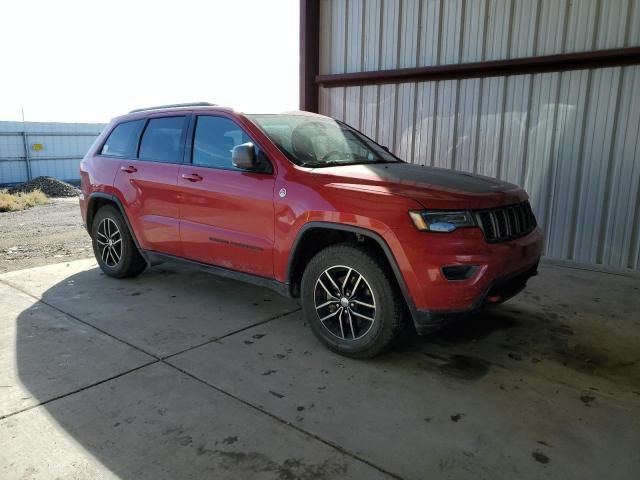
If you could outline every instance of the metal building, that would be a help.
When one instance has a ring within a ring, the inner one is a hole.
[[[39,176],[50,176],[68,181],[74,181],[79,180],[79,162],[106,124],[92,123],[55,123],[33,122],[10,122],[0,121],[0,185],[18,183]]]
[[[634,273],[640,268],[640,0],[319,0],[301,0],[301,108],[327,114],[355,126],[409,162],[469,171],[499,177],[525,187],[546,237],[548,258]]]

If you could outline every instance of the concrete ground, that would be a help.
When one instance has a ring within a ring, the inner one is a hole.
[[[546,265],[520,297],[430,337],[409,336],[393,351],[372,361],[356,361],[337,356],[323,348],[305,325],[297,305],[266,290],[171,266],[155,267],[133,281],[105,278],[90,259],[0,274],[0,479],[104,478],[151,479],[225,478],[330,479],[338,478],[571,479],[640,479],[640,280]]]

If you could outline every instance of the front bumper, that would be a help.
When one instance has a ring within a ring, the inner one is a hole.
[[[419,310],[414,313],[414,322],[418,335],[424,335],[438,330],[452,322],[477,312],[483,308],[490,305],[496,305],[509,299],[516,295],[524,289],[528,280],[533,276],[537,275],[538,261],[534,265],[521,272],[516,273],[496,280],[487,288],[485,293],[477,299],[476,303],[466,310],[458,311],[439,311]]]
[[[523,237],[504,242],[490,243],[485,241],[482,231],[477,228],[460,229],[448,234],[418,232],[415,228],[411,230],[398,231],[397,239],[406,261],[401,269],[412,302],[414,322],[419,333],[427,333],[437,328],[448,321],[475,311],[488,304],[496,304],[510,298],[524,288],[528,279],[535,274],[543,248],[543,235],[539,227]],[[462,280],[449,280],[443,275],[442,266],[463,265],[474,267],[472,277]]]

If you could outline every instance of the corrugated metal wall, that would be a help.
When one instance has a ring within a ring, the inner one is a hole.
[[[78,170],[80,161],[99,133],[104,128],[106,124],[76,123],[10,122],[0,122],[0,185],[23,182],[27,180],[27,163],[25,159],[25,140],[23,132],[26,132],[26,141],[31,170],[32,178],[45,175],[65,180],[79,180]],[[34,144],[42,144],[42,150],[33,149]]]
[[[469,171],[503,178],[526,187],[538,219],[547,234],[547,257],[624,270],[640,270],[640,66],[623,67],[499,77],[320,89],[320,112],[343,120],[375,138],[407,161]],[[320,74],[338,73],[482,61],[640,45],[640,0],[468,0],[321,0]]]

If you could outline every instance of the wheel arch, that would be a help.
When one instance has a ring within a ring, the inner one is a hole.
[[[138,242],[135,232],[132,227],[127,215],[121,202],[117,197],[117,196],[101,192],[94,192],[89,197],[87,207],[87,214],[86,227],[90,235],[91,233],[93,220],[98,210],[104,206],[109,205],[113,205],[118,209],[125,221],[127,227],[136,247],[141,255],[148,261]]]
[[[299,296],[299,289],[304,268],[313,255],[327,246],[343,241],[347,241],[355,238],[358,242],[369,242],[376,246],[383,254],[413,320],[416,318],[416,308],[392,251],[382,236],[375,232],[361,227],[335,223],[318,221],[306,223],[299,231],[293,243],[287,264],[286,276],[289,287],[289,294],[294,297]]]

